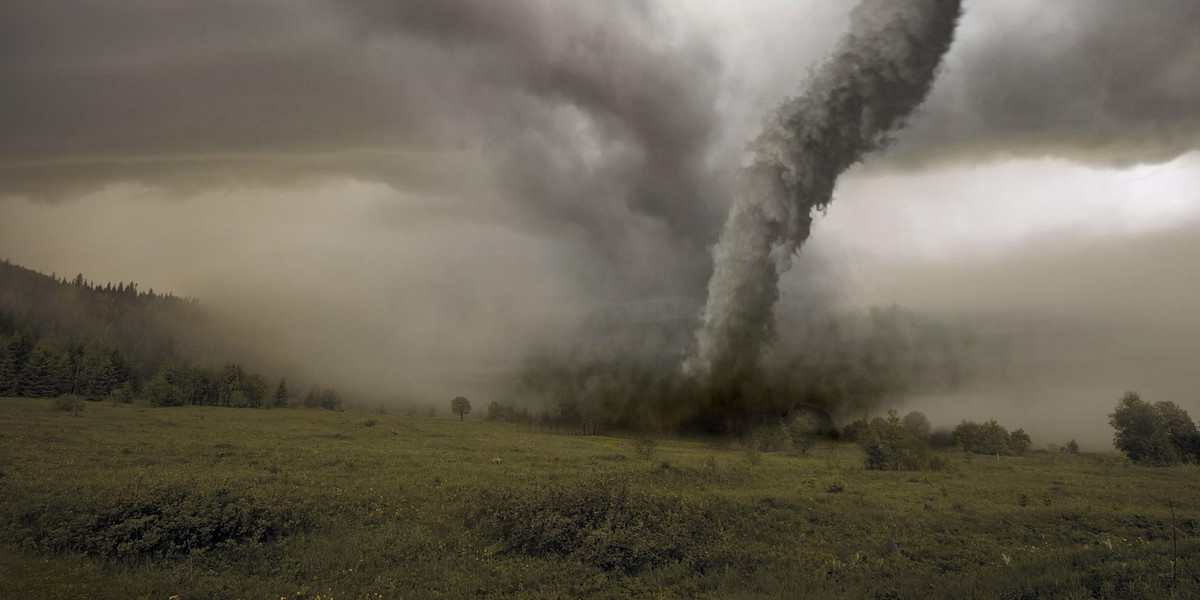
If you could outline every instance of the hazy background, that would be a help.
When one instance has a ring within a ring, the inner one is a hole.
[[[849,5],[839,0],[715,2],[521,0],[192,2],[47,0],[7,3],[0,16],[0,232],[0,255],[26,267],[199,297],[223,318],[229,340],[263,365],[374,398],[446,399],[465,393],[482,408],[527,355],[590,343],[596,314],[687,325],[699,307],[732,177],[763,113],[798,86],[843,30]],[[795,270],[787,275],[781,312],[892,305],[969,322],[1010,345],[1012,359],[953,395],[894,399],[943,423],[993,416],[1030,432],[1038,444],[1075,437],[1097,448],[1110,439],[1104,416],[1128,388],[1200,414],[1200,278],[1192,261],[1200,247],[1200,5],[1192,0],[1064,0],[1057,2],[976,0],[967,4],[962,30],[928,104],[886,157],[874,159],[845,178]]]

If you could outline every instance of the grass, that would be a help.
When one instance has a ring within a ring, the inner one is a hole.
[[[160,408],[90,403],[81,415],[52,411],[48,400],[0,399],[0,586],[13,598],[523,598],[1200,598],[1200,471],[1191,466],[1163,469],[1134,467],[1116,455],[1035,454],[1021,459],[948,454],[950,471],[927,473],[865,472],[857,446],[821,443],[804,455],[753,452],[719,441],[659,440],[648,453],[647,443],[629,439],[543,434],[504,424],[301,410],[238,410],[206,407]]]

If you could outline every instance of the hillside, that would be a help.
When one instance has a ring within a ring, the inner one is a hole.
[[[154,406],[201,404],[244,407],[285,406],[291,395],[284,380],[272,389],[265,378],[228,359],[229,354],[207,334],[213,324],[198,301],[139,289],[137,283],[94,284],[80,274],[71,279],[39,273],[4,261],[0,265],[0,396],[48,398],[72,393],[90,400],[133,401],[137,396]],[[342,402],[336,392],[314,388],[305,400],[308,405],[336,408]]]

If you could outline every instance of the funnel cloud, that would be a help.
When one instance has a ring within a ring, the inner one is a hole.
[[[779,295],[779,275],[790,269],[792,259],[810,235],[814,213],[830,203],[838,176],[871,152],[880,148],[926,96],[942,58],[952,42],[961,7],[957,0],[926,0],[907,2],[868,0],[858,5],[851,14],[851,28],[835,53],[812,78],[804,95],[785,101],[769,118],[766,129],[751,146],[751,164],[743,170],[733,205],[714,252],[714,269],[698,335],[696,353],[684,366],[695,374],[739,383],[753,376],[758,368],[759,358],[774,332],[774,307]]]

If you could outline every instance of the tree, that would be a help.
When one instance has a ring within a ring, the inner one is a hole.
[[[460,421],[464,419],[465,415],[471,411],[471,403],[467,398],[460,396],[453,399],[451,404],[452,406],[452,412],[460,417]]]
[[[282,377],[273,395],[272,405],[277,408],[287,407],[289,395],[286,379]]]
[[[245,376],[241,390],[246,398],[245,406],[252,408],[262,408],[266,402],[266,396],[268,388],[268,384],[260,375],[251,373]]]
[[[342,399],[340,395],[337,391],[330,389],[323,389],[319,386],[314,384],[305,398],[303,404],[305,408],[321,408],[334,411],[341,410]]]
[[[931,457],[927,442],[915,436],[904,426],[903,421],[895,409],[890,409],[886,419],[880,417],[881,425],[873,424],[866,437],[859,441],[867,455],[864,466],[870,470],[896,470],[913,471],[939,467]]]
[[[1154,411],[1163,430],[1169,437],[1192,435],[1197,433],[1197,427],[1186,411],[1171,401],[1161,401],[1153,404]]]
[[[979,453],[983,454],[1008,455],[1010,448],[1010,433],[993,418],[986,423],[982,425],[981,447],[979,449]]]
[[[33,350],[34,345],[31,337],[22,333],[18,333],[9,340],[0,356],[0,396],[15,396],[21,393],[21,383],[20,376],[26,362]]]
[[[149,381],[143,391],[143,395],[151,406],[161,407],[180,406],[184,404],[184,396],[179,387],[169,382],[164,372],[160,371],[156,376]]]
[[[326,410],[337,411],[342,410],[342,396],[338,391],[331,389],[325,389],[322,395],[319,403],[320,407]]]
[[[922,439],[928,439],[932,428],[930,421],[923,413],[914,411],[907,414],[903,419],[903,427],[916,437]]]
[[[804,454],[815,444],[816,438],[816,433],[808,420],[801,416],[796,416],[786,423],[787,432],[792,444],[793,448]]]
[[[1071,454],[1078,454],[1080,449],[1078,443],[1073,439],[1068,442],[1064,448],[1064,451]]]
[[[1115,429],[1114,446],[1123,452],[1131,460],[1137,463],[1160,466],[1169,466],[1179,462],[1178,453],[1171,443],[1158,411],[1134,392],[1127,392],[1118,403],[1113,413],[1109,414],[1109,423]]]
[[[868,436],[871,428],[869,422],[865,416],[848,424],[844,428],[842,434],[842,439],[851,442],[858,442]]]
[[[69,384],[71,377],[69,362],[69,356],[58,347],[42,341],[32,351],[21,372],[19,394],[26,397],[35,398],[49,398],[58,396],[65,383]]]
[[[1015,456],[1024,456],[1032,446],[1032,441],[1030,436],[1022,429],[1016,429],[1009,435],[1009,453]]]
[[[1173,402],[1165,401],[1156,402],[1153,406],[1161,427],[1181,460],[1188,462],[1200,460],[1200,432],[1188,413]]]

